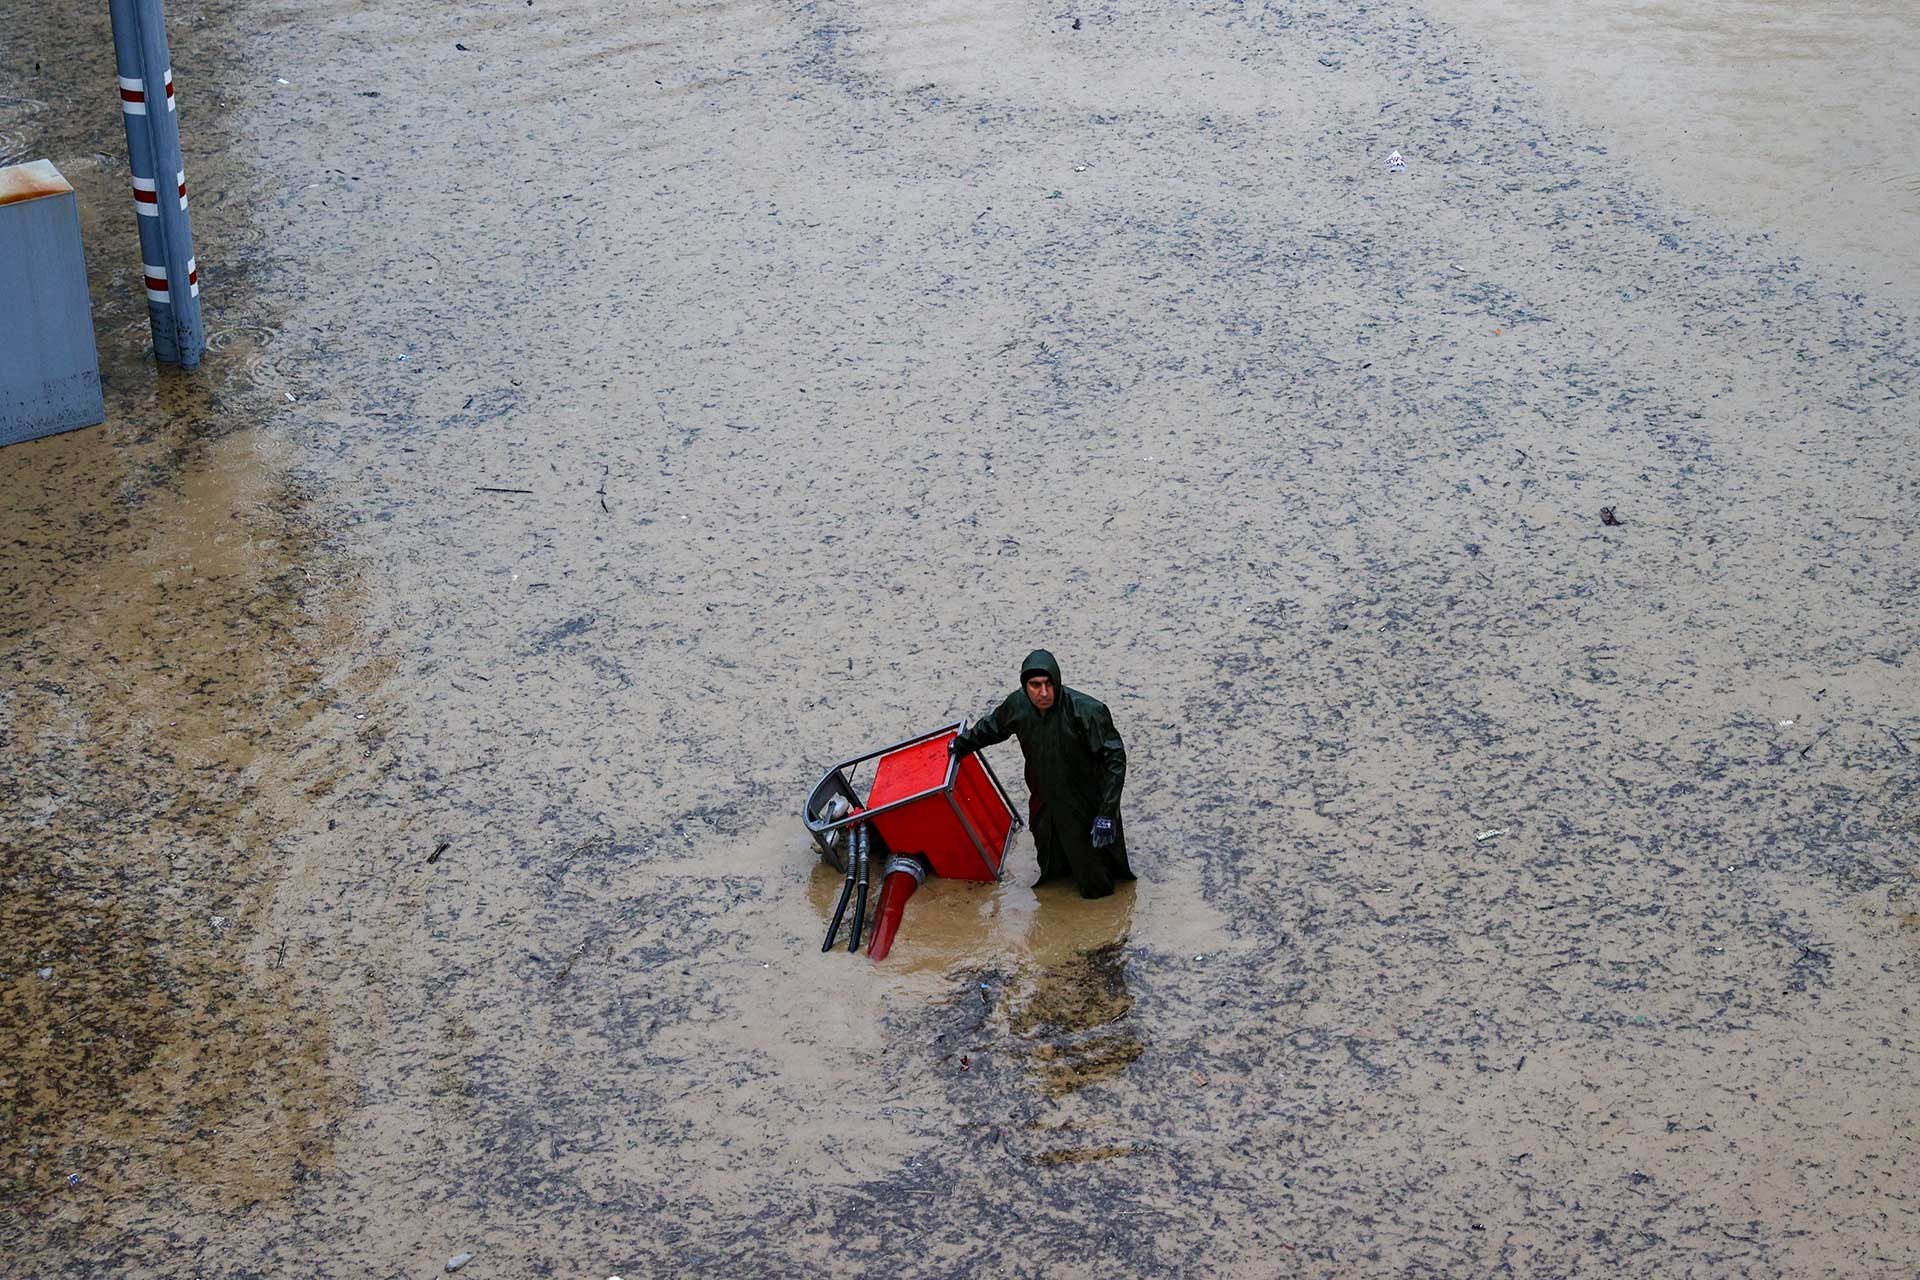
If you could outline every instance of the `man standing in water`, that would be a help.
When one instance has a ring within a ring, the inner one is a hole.
[[[1115,882],[1134,880],[1127,858],[1119,806],[1125,778],[1125,749],[1106,705],[1061,683],[1058,664],[1050,652],[1036,649],[1021,665],[1021,687],[952,741],[951,750],[960,757],[1017,735],[1023,752],[1040,876],[1036,885],[1071,875],[1084,899],[1112,894]]]

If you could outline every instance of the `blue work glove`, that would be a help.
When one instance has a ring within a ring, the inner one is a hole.
[[[1114,825],[1111,819],[1101,816],[1094,819],[1090,834],[1091,845],[1095,849],[1104,849],[1112,846],[1115,842]]]

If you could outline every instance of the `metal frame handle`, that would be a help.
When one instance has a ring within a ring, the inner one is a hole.
[[[809,795],[802,812],[803,821],[822,853],[831,853],[826,838],[830,832],[858,824],[937,794],[944,795],[985,866],[997,881],[1003,878],[1004,863],[1014,837],[1025,825],[989,761],[979,752],[974,753],[1010,818],[1010,826],[996,867],[977,831],[959,806],[953,794],[961,757],[950,756],[944,780],[936,786],[868,809],[852,782],[849,771],[861,764],[923,742],[963,731],[968,723],[964,718],[839,762],[827,769]],[[824,820],[825,806],[834,794],[846,796],[853,811],[836,820]]]

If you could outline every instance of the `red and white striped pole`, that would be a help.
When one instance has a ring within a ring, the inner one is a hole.
[[[184,167],[181,155],[173,79],[160,0],[110,0],[121,106],[125,123],[144,278],[156,359],[191,369],[197,366],[205,349],[197,266],[193,250]]]

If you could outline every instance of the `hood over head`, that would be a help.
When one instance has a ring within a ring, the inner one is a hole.
[[[1022,685],[1033,674],[1045,674],[1051,679],[1056,688],[1062,687],[1062,683],[1059,666],[1053,655],[1044,649],[1036,649],[1028,655],[1022,664],[1020,678]]]

